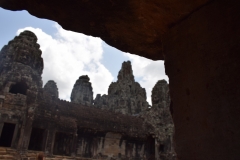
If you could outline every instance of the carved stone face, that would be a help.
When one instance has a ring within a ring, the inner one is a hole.
[[[159,95],[158,97],[156,93],[152,98],[152,104],[158,104],[160,99],[159,100]]]
[[[43,67],[43,60],[39,61],[37,61],[35,65],[35,69],[39,72],[37,73],[42,73]]]
[[[17,59],[16,60],[16,61],[26,65],[31,65],[32,62],[33,64],[32,58],[30,54],[27,50],[23,50],[23,48],[18,55]]]

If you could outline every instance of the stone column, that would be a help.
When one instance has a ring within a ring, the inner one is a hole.
[[[48,130],[48,132],[46,140],[45,153],[47,155],[51,155],[49,156],[53,155],[53,150],[55,138],[55,130]]]
[[[4,107],[3,106],[4,100],[5,100],[5,96],[4,95],[0,95],[0,108]]]
[[[42,147],[43,151],[45,151],[47,140],[48,132],[49,131],[45,129],[44,133],[43,134],[43,139],[42,143],[43,149]]]
[[[28,147],[31,135],[32,128],[31,124],[27,124],[25,127],[23,134],[22,142],[21,149],[23,151],[27,151],[28,149]]]
[[[0,122],[0,138],[1,136],[2,130],[3,128],[4,122]]]
[[[73,140],[71,150],[71,156],[74,157],[76,156],[77,149],[77,145],[78,137],[77,133],[73,133]]]
[[[16,124],[14,131],[14,134],[13,135],[11,147],[13,148],[17,148],[18,140],[20,139],[17,139],[17,137],[19,130],[19,124]]]
[[[19,144],[22,146],[20,147],[22,151],[24,151],[28,150],[28,147],[31,135],[32,129],[32,125],[34,118],[34,113],[36,106],[34,105],[29,105],[27,112],[27,115],[25,123],[23,128],[23,132],[21,132],[22,136],[22,140],[20,141],[23,143]]]
[[[155,160],[160,160],[159,154],[160,156],[159,151],[159,143],[156,137],[155,140]]]
[[[23,152],[25,152],[28,148],[30,138],[32,129],[32,120],[31,120],[28,118],[25,123],[24,122],[20,131],[20,137],[18,142],[17,149]]]

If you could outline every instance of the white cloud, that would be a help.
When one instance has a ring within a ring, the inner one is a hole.
[[[62,99],[70,100],[70,95],[74,84],[77,79],[82,75],[88,75],[92,84],[93,89],[94,93],[94,97],[98,94],[107,94],[108,87],[114,78],[107,68],[101,63],[101,61],[103,54],[103,42],[100,38],[96,38],[78,33],[73,32],[64,30],[60,26],[56,24],[57,33],[53,37],[47,34],[38,28],[27,27],[18,30],[17,34],[25,30],[29,30],[33,32],[37,35],[39,44],[42,51],[42,56],[44,60],[44,69],[42,77],[44,85],[48,80],[53,80],[56,82],[59,89],[59,97]],[[164,61],[154,61],[135,55],[127,53],[121,52],[123,54],[120,56],[125,56],[131,61],[135,80],[139,82],[142,87],[146,89],[147,95],[147,100],[151,105],[151,93],[152,89],[158,80],[162,79],[166,79],[168,82],[168,78],[165,74],[164,65]]]
[[[59,97],[62,99],[70,100],[70,95],[74,84],[77,79],[82,75],[88,75],[92,84],[94,96],[99,93],[102,94],[106,94],[109,85],[112,81],[113,77],[109,71],[100,62],[103,52],[101,39],[88,36],[82,34],[64,30],[59,25],[55,25],[57,32],[54,38],[50,35],[47,34],[38,28],[27,27],[18,30],[17,33],[18,34],[25,30],[29,30],[35,33],[38,38],[38,42],[42,51],[42,56],[44,60],[44,69],[42,77],[44,85],[48,80],[53,80],[57,83],[59,90]]]
[[[168,81],[168,78],[166,74],[165,76],[164,61],[153,61],[146,58],[131,54],[127,53],[124,53],[124,56],[128,57],[130,60],[132,64],[133,73],[135,77],[135,80],[139,82],[142,87],[146,89],[147,95],[147,100],[151,105],[151,93],[152,89],[158,80],[164,79]]]

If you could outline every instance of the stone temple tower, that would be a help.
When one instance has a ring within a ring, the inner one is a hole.
[[[172,118],[170,111],[170,100],[169,89],[169,85],[166,80],[163,79],[158,81],[153,88],[151,98],[152,96],[152,107],[142,115],[145,121],[149,123],[153,126],[154,130],[155,140],[155,156],[158,157],[162,157],[159,159],[174,159],[175,152],[174,149],[173,140],[174,126]]]
[[[97,95],[97,96],[94,102],[94,105],[99,108],[104,109],[111,110],[115,112],[119,112],[123,114],[134,115],[138,114],[144,111],[148,108],[149,104],[146,100],[146,92],[144,88],[142,88],[138,82],[135,82],[132,68],[130,60],[122,63],[122,67],[119,72],[118,74],[118,78],[117,82],[112,82],[109,87],[108,91],[108,95]]]
[[[71,95],[71,100],[72,102],[88,106],[92,106],[93,104],[93,89],[91,83],[89,82],[90,78],[86,75],[82,75],[84,76],[80,76],[78,80],[75,82]]]
[[[0,94],[4,96],[8,93],[14,94],[27,95],[27,104],[34,103],[36,99],[38,91],[42,88],[42,80],[41,76],[43,68],[43,60],[41,56],[42,53],[40,49],[39,50],[40,46],[37,42],[37,38],[33,32],[29,31],[24,31],[17,36],[6,45],[3,47],[0,53]]]
[[[29,142],[29,138],[31,133],[34,116],[35,109],[37,108],[37,102],[38,96],[42,89],[42,80],[41,76],[43,68],[43,60],[41,56],[42,53],[40,49],[39,50],[40,46],[37,42],[37,38],[35,34],[29,31],[24,31],[17,36],[1,49],[0,54],[0,113],[5,116],[1,116],[1,122],[0,127],[9,126],[13,127],[12,131],[5,130],[5,133],[9,132],[9,135],[13,135],[13,133],[21,133],[21,138],[17,137],[13,138],[14,143],[8,145],[21,150],[26,150]]]
[[[43,90],[44,99],[53,100],[57,100],[58,98],[58,88],[56,82],[52,81],[54,80],[50,80],[44,85]]]
[[[162,79],[164,80],[159,80],[156,84],[152,90],[152,96],[151,94],[152,103],[152,107],[164,108],[168,107],[169,108],[170,103],[169,86],[166,80]]]

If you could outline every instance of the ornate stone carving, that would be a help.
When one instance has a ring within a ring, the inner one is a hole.
[[[169,88],[166,80],[162,79],[164,80],[160,80],[157,82],[152,90],[152,96],[151,94],[152,103],[152,107],[164,108],[168,107],[169,109],[170,101]]]
[[[108,91],[108,95],[102,95],[104,96],[97,95],[97,96],[94,102],[94,105],[99,108],[111,110],[115,112],[120,112],[120,113],[133,115],[138,114],[143,111],[147,109],[148,105],[149,106],[147,101],[146,100],[146,92],[144,88],[142,88],[138,82],[135,82],[132,69],[131,63],[132,62],[128,61],[127,62],[123,62],[121,70],[119,71],[118,78],[117,82],[112,82],[109,87]]]
[[[18,93],[26,95],[29,95],[27,101],[29,104],[36,100],[37,93],[42,87],[42,81],[41,76],[43,68],[43,60],[41,56],[42,52],[41,52],[39,44],[37,44],[37,38],[33,32],[29,31],[25,31],[19,34],[21,35],[15,37],[13,40],[9,41],[8,45],[5,45],[0,52],[0,90],[1,94],[5,94],[9,92],[16,94]]]
[[[54,80],[49,80],[45,85],[43,91],[44,89],[44,93],[49,95],[55,98],[58,98],[59,96],[58,90],[56,82],[52,81]]]
[[[90,80],[88,76],[87,75],[83,75],[82,77],[81,75],[74,85],[71,95],[71,101],[75,103],[81,104],[89,106],[92,106],[93,102],[93,93],[91,83],[88,81]]]

